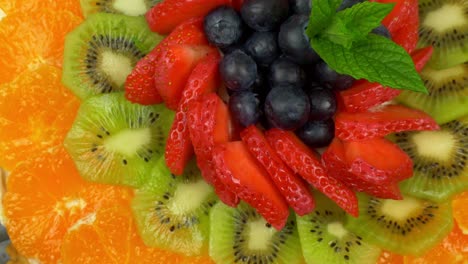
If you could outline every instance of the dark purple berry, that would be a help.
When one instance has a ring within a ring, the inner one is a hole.
[[[289,5],[288,0],[245,0],[241,8],[241,15],[246,24],[253,29],[257,31],[271,31],[277,29],[281,24],[287,17],[289,12]]]
[[[296,131],[297,136],[307,145],[312,148],[318,148],[325,147],[329,145],[333,139],[335,135],[335,127],[333,119],[329,119],[321,121],[309,121],[302,127]]]
[[[311,8],[312,0],[290,0],[290,5],[293,12],[297,14],[301,14],[309,16],[311,12]]]
[[[308,97],[303,90],[295,87],[287,86],[277,86],[272,89],[267,96],[264,108],[266,117],[270,125],[274,127],[286,130],[294,130],[302,126],[307,122],[310,110],[310,106]]]
[[[240,124],[245,127],[255,124],[258,122],[261,115],[260,102],[256,95],[252,92],[248,91],[243,91],[237,92],[230,96],[229,103],[229,108],[230,112],[235,120]]]
[[[381,24],[380,26],[372,30],[371,33],[372,33],[385,37],[389,39],[393,39],[392,38],[390,31],[389,32],[388,28]]]
[[[226,6],[222,6],[215,9],[208,14],[204,19],[204,30],[207,37],[210,42],[220,48],[225,48],[234,44],[238,42],[242,36],[243,32],[243,23],[241,18],[238,14],[233,8]]]
[[[240,50],[236,50],[224,56],[220,63],[219,67],[220,73],[225,84],[227,88],[233,91],[238,91],[250,89],[252,85],[255,81],[257,77],[257,66],[254,60],[247,54]]]
[[[270,67],[269,77],[269,82],[272,87],[288,85],[300,88],[304,87],[306,80],[306,76],[304,70],[297,64],[292,61],[288,58],[284,57],[280,57],[272,63]]]
[[[355,80],[354,78],[348,75],[340,74],[331,68],[323,61],[317,64],[315,68],[315,72],[316,78],[321,84],[328,88],[339,91],[345,90],[352,86]]]
[[[307,91],[310,101],[310,113],[309,120],[325,120],[333,117],[336,112],[337,108],[337,101],[335,95],[333,91],[327,88],[319,87],[312,87]]]
[[[339,7],[338,7],[337,11],[340,11],[353,6],[355,5],[363,2],[367,0],[343,0],[343,1]]]
[[[244,46],[244,50],[260,65],[268,65],[272,63],[279,55],[280,51],[277,42],[277,33],[271,32],[254,32],[251,36],[247,41]]]
[[[318,55],[312,48],[310,44],[309,37],[306,35],[305,30],[308,24],[309,17],[305,15],[293,15],[281,25],[280,30],[278,37],[278,42],[280,47],[284,54],[291,58],[294,61],[300,64],[312,64],[316,63],[319,59]]]

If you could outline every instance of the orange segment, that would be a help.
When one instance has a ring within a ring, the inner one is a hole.
[[[468,192],[465,192],[455,197],[452,202],[453,212],[454,217],[460,228],[466,236],[467,234],[468,236]]]
[[[7,220],[6,224],[12,243],[22,255],[37,259],[44,263],[56,263],[60,256],[60,249],[63,238],[68,229],[88,216],[96,212],[101,208],[122,204],[128,206],[132,195],[128,189],[121,187],[92,184],[81,179],[68,156],[63,149],[58,155],[42,156],[42,163],[24,162],[14,170],[8,178],[7,187],[7,192],[4,197],[3,202],[4,213]]]
[[[34,69],[43,64],[48,64],[58,66],[62,65],[63,52],[65,35],[79,24],[83,19],[68,11],[58,11],[61,9],[54,9],[48,8],[35,12],[16,12],[5,17],[0,23],[0,49],[3,53],[0,57],[0,84],[8,82],[14,79],[16,75],[28,69]]]
[[[456,224],[451,233],[438,245],[433,248],[422,257],[418,257],[404,256],[404,264],[436,264],[445,263],[449,264],[460,263],[467,263],[468,257],[468,236],[463,234],[460,228]]]
[[[387,251],[383,250],[377,262],[377,264],[403,264],[403,256]]]
[[[35,71],[29,70],[21,74],[12,82],[0,86],[0,154],[0,165],[12,170],[18,162],[46,152],[53,152],[61,146],[67,132],[74,120],[80,102],[60,83],[61,69],[51,66],[44,65]]]
[[[45,8],[51,8],[55,10],[66,10],[70,11],[79,16],[82,16],[80,1],[76,0],[65,0],[61,1],[51,0],[0,0],[0,8],[5,12],[7,16],[12,14],[16,12],[29,12],[27,13],[38,12]]]

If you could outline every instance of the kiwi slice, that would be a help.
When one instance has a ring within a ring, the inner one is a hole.
[[[126,77],[130,74],[136,63],[155,47],[162,37],[150,31],[144,17],[131,17],[123,15],[103,13],[90,15],[85,21],[66,36],[64,51],[63,76],[62,79],[63,83],[75,93],[79,98],[84,99],[92,95],[123,90]]]
[[[208,249],[209,223],[209,211],[217,203],[217,198],[212,187],[205,182],[201,176],[201,174],[193,160],[187,165],[183,175],[175,177],[166,166],[163,157],[151,171],[151,179],[143,188],[136,190],[134,199],[132,202],[132,208],[140,235],[147,246],[163,248],[182,253],[186,255],[197,255],[206,254]]]
[[[307,264],[320,263],[332,263],[337,264],[341,263],[372,264],[376,263],[381,251],[378,247],[368,243],[361,237],[343,227],[346,220],[346,212],[340,208],[332,201],[329,198],[317,192],[314,195],[317,206],[313,212],[303,217],[297,217],[297,222],[299,234],[305,260]]]
[[[464,63],[468,61],[468,6],[466,0],[419,0],[419,13],[420,17],[419,38],[419,46],[422,47],[432,45],[435,49],[430,64],[434,68],[438,69],[447,68],[459,64]]]
[[[403,192],[418,197],[435,201],[442,201],[446,200],[455,194],[468,190],[468,116],[441,125],[440,131],[429,131],[397,133],[389,138],[396,143],[412,158],[413,162],[414,176],[400,183],[400,187]]]
[[[241,202],[237,208],[232,208],[222,203],[215,205],[210,214],[211,223],[210,232],[210,255],[216,263],[250,263],[254,264],[258,263],[267,264],[273,263],[280,264],[288,264],[301,263],[303,260],[301,252],[294,214],[291,215],[283,229],[279,232],[269,224],[251,207],[248,204]]]
[[[87,16],[94,13],[108,13],[123,14],[129,16],[140,16],[145,14],[149,9],[162,0],[80,0],[81,7],[84,15]]]
[[[149,177],[149,173],[154,165],[164,153],[166,139],[175,114],[162,105],[148,106],[133,104],[126,100],[122,92],[109,94],[97,95],[86,100],[82,104],[72,127],[68,133],[64,143],[67,150],[72,157],[82,177],[88,180],[102,183],[119,184],[134,186],[141,186]]]
[[[396,100],[411,107],[423,110],[432,116],[439,124],[448,122],[460,117],[468,114],[468,63],[463,63],[450,68],[440,70],[436,70],[429,67],[425,67],[420,74],[428,91],[428,94],[419,93],[408,91],[404,91]]]
[[[367,241],[387,250],[404,255],[421,255],[441,241],[453,229],[453,222],[450,201],[438,203],[409,196],[405,194],[403,200],[392,200],[380,199],[368,196],[362,193],[358,193],[359,209],[359,217],[355,218],[351,216],[347,216],[346,228],[352,231]]]

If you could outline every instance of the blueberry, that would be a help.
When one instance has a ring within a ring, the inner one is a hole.
[[[337,11],[340,11],[353,6],[354,5],[359,4],[357,3],[361,3],[367,0],[344,0],[338,8]]]
[[[354,78],[348,75],[340,74],[331,68],[323,61],[316,65],[315,70],[316,79],[323,85],[327,87],[338,91],[345,90],[351,87],[355,80]]]
[[[303,87],[306,81],[306,76],[304,70],[300,66],[289,59],[284,57],[280,57],[271,64],[270,68],[269,77],[269,81],[271,86],[289,85],[301,88]]]
[[[335,125],[333,119],[326,119],[328,120],[316,121],[309,121],[302,127],[296,131],[297,136],[307,145],[312,148],[318,148],[325,147],[329,145],[333,139],[335,135]]]
[[[267,96],[264,108],[266,117],[270,125],[274,127],[286,130],[294,130],[302,126],[307,122],[310,109],[309,99],[303,90],[289,86],[277,86],[272,89]]]
[[[243,33],[243,23],[241,18],[233,8],[226,6],[222,6],[215,9],[205,16],[204,21],[204,30],[207,37],[210,42],[218,47],[223,48],[230,46],[239,41]]]
[[[312,0],[290,0],[290,5],[292,9],[293,12],[297,14],[310,15],[311,11]]]
[[[253,85],[251,90],[257,95],[262,105],[265,101],[266,97],[270,91],[270,87],[267,82],[266,78],[266,74],[260,69],[258,69],[257,76],[257,77]]]
[[[371,33],[372,33],[388,38],[388,39],[392,39],[392,37],[390,31],[385,26],[381,24],[380,26],[372,30]]]
[[[281,24],[287,17],[289,12],[289,7],[288,0],[245,0],[241,8],[241,15],[246,24],[256,31],[271,31],[277,29]]]
[[[234,119],[238,121],[242,126],[246,127],[250,125],[256,124],[258,122],[261,115],[260,106],[260,101],[257,97],[257,95],[252,92],[248,91],[242,91],[240,92],[236,92],[230,97],[229,102],[229,109]]]
[[[234,91],[246,90],[250,88],[255,81],[257,77],[257,66],[254,60],[247,54],[240,50],[236,50],[224,56],[220,63],[219,67],[221,76],[225,83],[227,88]]]
[[[278,39],[279,45],[283,53],[299,64],[312,64],[316,63],[319,59],[318,54],[314,51],[310,45],[309,39],[305,32],[309,19],[309,17],[304,15],[293,15],[281,25],[279,34]]]
[[[277,34],[273,32],[255,32],[247,41],[244,46],[246,53],[250,55],[259,65],[268,65],[272,63],[279,55],[280,51],[277,42]]]
[[[336,113],[337,107],[337,101],[335,95],[333,91],[327,88],[319,87],[313,87],[307,91],[310,101],[310,113],[309,120],[325,120],[331,118]]]

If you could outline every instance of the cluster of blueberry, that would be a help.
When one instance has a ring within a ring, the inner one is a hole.
[[[355,80],[350,76],[339,74],[328,66],[311,47],[305,31],[307,26],[313,0],[245,0],[239,13],[230,7],[224,6],[215,9],[205,17],[204,29],[209,41],[218,47],[225,55],[220,64],[220,73],[230,95],[229,106],[232,115],[243,127],[260,122],[265,126],[295,131],[304,142],[314,148],[327,146],[334,137],[334,123],[332,118],[337,108],[335,92],[349,88]],[[344,9],[365,0],[344,0],[339,9]],[[389,32],[384,28],[377,28],[378,31]]]

